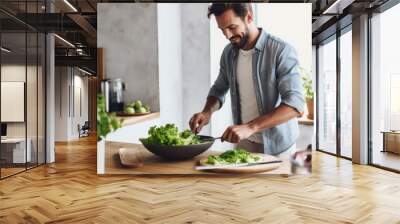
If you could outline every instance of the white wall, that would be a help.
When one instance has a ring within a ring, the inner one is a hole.
[[[183,127],[183,115],[182,70],[181,29],[181,4],[157,4],[157,20],[155,25],[157,26],[157,42],[150,44],[158,46],[157,54],[158,68],[158,79],[159,90],[152,90],[159,93],[160,109],[160,118],[124,127],[107,136],[107,141],[114,141],[132,143],[139,143],[139,138],[147,136],[147,131],[151,126],[169,123],[175,123],[181,130]],[[100,19],[107,14],[107,7],[119,7],[119,5],[113,6],[108,5],[102,5],[102,13],[97,14]],[[129,21],[129,17],[127,13],[120,14],[120,18],[125,18]],[[137,4],[131,4],[130,7],[135,7]],[[130,35],[128,32],[120,35]],[[101,32],[97,35],[103,35]],[[146,35],[155,35],[151,33]],[[147,86],[141,88],[148,88]]]
[[[74,93],[73,91],[74,96],[71,97],[74,99],[73,105],[74,105],[73,111],[74,110],[72,122],[72,126],[71,135],[75,138],[79,138],[78,125],[82,126],[85,122],[86,121],[88,121],[88,104],[89,106],[88,97],[88,77],[83,75],[80,71],[75,68],[73,86],[74,84]]]
[[[311,47],[312,43],[312,37],[311,39],[312,32],[311,25],[312,27],[311,18],[312,14],[311,9],[311,3],[296,4],[290,3],[259,3],[256,4],[258,16],[257,21],[258,26],[265,28],[267,32],[279,37],[292,45],[297,51],[301,67],[302,66],[311,71],[312,67],[312,51]]]
[[[206,59],[210,56],[208,45],[210,37],[207,35],[209,31],[209,24],[206,14],[207,4],[157,4],[157,42],[152,44],[157,45],[158,71],[158,78],[160,106],[160,118],[138,124],[125,127],[107,136],[107,141],[113,141],[137,143],[139,137],[147,136],[147,131],[151,125],[159,125],[167,123],[174,123],[182,130],[188,128],[188,122],[193,113],[200,111],[204,105],[210,84],[210,60],[199,60],[200,57]],[[108,14],[106,7],[115,7],[108,4],[102,6],[102,12],[97,15],[100,18]],[[207,126],[201,134],[209,134],[209,129]],[[154,33],[142,33],[143,37],[150,35],[154,35]],[[123,11],[120,11],[120,18],[124,18]],[[124,16],[131,22],[127,12]],[[121,35],[131,35],[128,33],[121,33]],[[138,6],[130,4],[130,7]],[[101,33],[97,35],[105,35]],[[148,37],[151,39],[155,37]]]
[[[188,123],[193,114],[199,112],[203,109],[210,86],[211,79],[210,74],[210,53],[211,49],[208,47],[210,44],[210,23],[206,13],[208,9],[208,4],[200,4],[196,3],[190,4],[186,3],[181,5],[182,41],[181,45],[183,50],[182,56],[183,98],[183,123],[184,128],[190,128]],[[210,135],[210,125],[203,128],[200,134],[206,135]]]
[[[182,31],[181,10],[182,4],[157,4],[157,24],[156,24],[158,31],[157,41],[158,47],[158,60],[160,104],[161,123],[175,123],[180,130],[184,127],[183,112],[183,87],[182,58]]]
[[[69,126],[68,122],[69,112],[69,98],[68,91],[70,81],[70,77],[68,74],[68,67],[56,67],[55,70],[55,111],[54,115],[55,119],[55,141],[68,141],[69,139],[68,132],[69,134]]]
[[[56,72],[55,81],[55,141],[68,141],[79,138],[78,128],[78,124],[83,125],[88,119],[88,78],[81,72],[75,68],[67,67],[56,67],[55,74]],[[77,98],[79,88],[81,91],[81,103],[78,102],[79,98]],[[79,113],[79,108],[75,107],[80,104],[82,106],[82,114]]]
[[[159,73],[158,69],[157,28],[157,4],[151,3],[99,3],[97,6],[97,46],[104,49],[105,55],[105,77],[111,79],[121,78],[126,84],[126,90],[124,93],[124,101],[129,102],[136,100],[140,100],[154,111],[160,111],[158,77]],[[169,35],[175,35],[167,33],[174,31],[173,30],[163,30]],[[164,18],[173,21],[173,18]],[[172,40],[172,46],[175,40]],[[172,52],[171,57],[174,56]]]
[[[210,60],[211,64],[210,69],[210,80],[209,87],[213,84],[217,77],[219,73],[220,63],[220,58],[225,47],[229,42],[218,28],[218,26],[214,17],[211,17],[210,22]],[[227,127],[233,124],[232,114],[231,107],[231,101],[229,91],[226,96],[225,102],[222,108],[213,114],[211,121],[211,135],[215,137],[221,136]],[[231,148],[234,145],[229,143],[224,142],[216,141],[212,148],[216,149],[220,149],[222,150]]]

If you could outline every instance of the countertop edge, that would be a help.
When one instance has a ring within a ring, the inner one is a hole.
[[[117,116],[117,118],[119,118],[123,120],[122,123],[123,128],[125,126],[131,125],[139,123],[146,121],[155,119],[160,117],[160,112],[153,112],[151,113],[146,115],[136,116],[130,116],[132,117],[126,116]]]

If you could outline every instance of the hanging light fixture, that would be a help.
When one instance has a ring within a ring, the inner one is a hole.
[[[65,39],[60,36],[56,34],[53,35],[58,38],[58,39],[62,41],[68,45],[73,48],[75,48],[75,45]]]
[[[11,52],[12,51],[4,47],[1,47],[1,51],[8,53],[9,53]]]
[[[67,4],[74,12],[78,12],[78,10],[67,0],[63,0],[65,4]]]

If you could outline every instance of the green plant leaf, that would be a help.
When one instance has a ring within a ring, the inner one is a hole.
[[[115,113],[108,114],[105,109],[105,104],[104,97],[100,92],[97,96],[97,136],[98,140],[105,139],[105,138],[109,133],[114,131],[122,127],[122,120],[116,117]]]
[[[299,73],[301,74],[302,82],[303,80],[303,85],[305,92],[305,96],[306,100],[313,100],[314,96],[314,92],[312,86],[312,79],[309,77],[311,77],[310,72],[306,71],[304,68],[300,67],[299,68]]]

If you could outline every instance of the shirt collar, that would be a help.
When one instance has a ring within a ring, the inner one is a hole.
[[[261,51],[262,51],[264,45],[268,35],[264,29],[262,28],[258,28],[260,32],[260,34],[254,47],[256,50]],[[236,57],[239,51],[239,49],[238,48],[234,48],[234,56]]]
[[[261,32],[254,47],[255,48],[260,51],[262,50],[265,42],[267,38],[267,33],[263,30],[265,29],[259,28],[258,28],[260,31]]]

